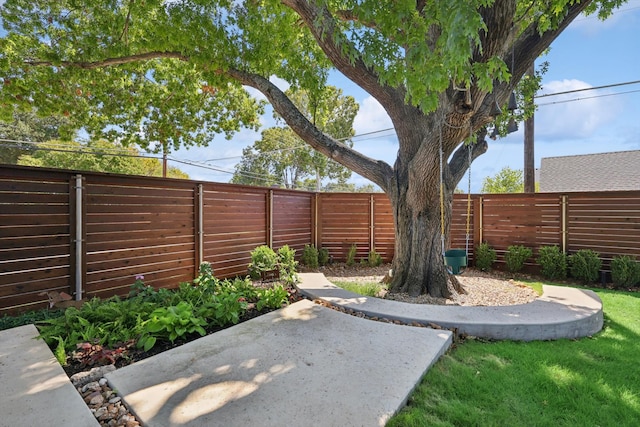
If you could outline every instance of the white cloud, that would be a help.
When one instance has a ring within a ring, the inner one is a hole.
[[[605,93],[603,91],[590,91],[578,92],[537,99],[538,109],[535,116],[536,126],[536,134],[547,139],[565,139],[590,137],[601,127],[613,122],[622,107],[620,101],[612,97],[599,97]],[[593,85],[575,79],[565,80],[559,81],[553,81],[545,84],[540,94],[563,92],[579,89],[589,88]]]
[[[640,6],[640,0],[630,0],[620,8],[615,10],[613,14],[603,21],[598,18],[596,13],[588,16],[581,15],[570,25],[569,29],[577,31],[589,37],[597,36],[602,32],[608,29],[621,26],[637,26],[638,20],[637,10]]]
[[[357,115],[354,121],[354,128],[356,132],[356,135],[372,132],[393,127],[391,120],[381,104],[373,97],[369,96],[362,101]]]

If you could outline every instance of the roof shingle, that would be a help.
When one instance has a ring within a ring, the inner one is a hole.
[[[540,192],[599,191],[613,191],[640,190],[640,150],[633,151],[613,152],[606,153],[542,158],[540,170]]]

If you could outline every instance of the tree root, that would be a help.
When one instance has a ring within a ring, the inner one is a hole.
[[[459,293],[460,294],[467,294],[466,290],[463,287],[455,275],[449,273],[448,278],[449,282],[455,291]]]

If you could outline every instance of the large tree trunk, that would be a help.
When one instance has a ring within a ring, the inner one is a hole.
[[[393,208],[395,227],[395,253],[392,267],[393,273],[389,291],[405,293],[412,295],[428,294],[435,297],[448,297],[452,294],[448,284],[448,273],[444,265],[439,183],[432,180],[429,185],[417,192],[410,190],[411,183],[400,175],[396,177],[396,183],[388,193]],[[451,215],[451,194],[444,194],[444,218],[446,231]],[[440,176],[437,164],[433,168],[432,176]]]
[[[422,119],[422,127],[406,119],[396,126],[399,138],[405,138],[404,145],[416,148],[412,151],[400,152],[395,167],[395,174],[391,184],[386,189],[392,205],[395,227],[395,251],[390,292],[405,293],[412,295],[428,294],[435,297],[449,297],[454,292],[464,292],[456,278],[448,272],[444,262],[444,252],[448,241],[452,212],[452,203],[454,190],[473,159],[487,151],[486,130],[478,131],[476,142],[469,147],[460,144],[468,129],[465,125],[447,126],[437,119],[435,114]],[[451,120],[458,120],[464,124],[464,116],[451,116]],[[456,121],[447,121],[447,123],[459,123]]]
[[[452,294],[448,286],[448,275],[443,259],[439,207],[430,203],[428,209],[422,212],[415,212],[402,200],[396,200],[394,204],[396,233],[392,281],[390,287],[390,292],[403,292],[414,296],[427,293],[435,297],[448,297]]]

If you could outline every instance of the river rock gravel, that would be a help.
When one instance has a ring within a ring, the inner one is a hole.
[[[472,269],[468,269],[462,274],[456,276],[466,293],[462,294],[453,293],[451,298],[436,298],[426,295],[414,297],[407,294],[382,292],[378,297],[411,303],[426,304],[472,306],[499,306],[525,304],[533,301],[539,296],[533,289],[504,273],[500,272],[487,273]],[[385,264],[379,267],[349,266],[342,264],[334,264],[329,266],[320,267],[317,271],[323,273],[330,282],[341,281],[363,283],[370,282],[379,283],[390,272],[391,264]]]

